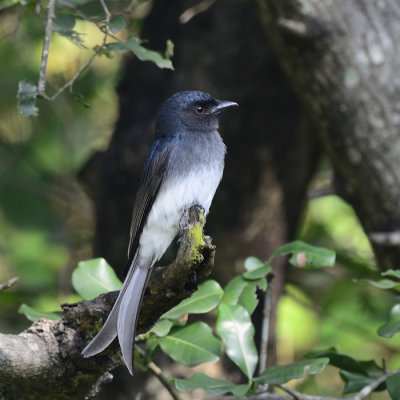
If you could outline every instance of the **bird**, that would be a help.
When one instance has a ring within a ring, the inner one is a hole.
[[[155,131],[155,139],[146,161],[133,209],[128,250],[129,269],[117,299],[102,328],[82,351],[82,356],[86,358],[96,355],[106,349],[117,336],[118,338],[123,360],[131,375],[133,375],[133,355],[136,326],[142,298],[154,264],[160,259],[179,232],[182,218],[191,206],[198,205],[208,214],[212,200],[223,175],[226,147],[219,133],[219,118],[222,112],[231,107],[238,106],[237,102],[217,100],[209,94],[201,91],[183,91],[174,94],[162,103],[156,116]]]

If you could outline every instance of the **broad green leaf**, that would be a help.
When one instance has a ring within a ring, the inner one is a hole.
[[[0,0],[0,10],[10,7],[11,7],[15,5],[20,3],[20,1],[18,0]]]
[[[310,269],[314,269],[322,267],[332,267],[335,263],[335,251],[327,249],[321,247],[313,246],[301,241],[293,241],[277,249],[272,255],[272,257],[279,255],[285,255],[292,254],[289,260],[290,264],[296,267],[300,267]]]
[[[112,52],[119,52],[132,51],[136,55],[139,60],[144,61],[150,61],[156,64],[160,68],[174,69],[172,63],[170,59],[164,57],[159,53],[155,51],[147,49],[141,45],[142,41],[138,37],[132,36],[124,42],[115,42],[107,44],[107,49]]]
[[[194,293],[191,297],[184,300],[176,306],[161,316],[161,319],[179,319],[186,314],[191,313],[196,314],[208,312],[218,305],[223,295],[224,291],[216,281],[212,280],[208,280],[200,285],[197,292]]]
[[[400,290],[400,282],[397,282],[390,279],[371,280],[369,279],[354,279],[353,282],[354,282],[362,284],[370,284],[378,288],[383,289],[395,289]]]
[[[25,81],[20,81],[19,83],[17,95],[17,106],[19,111],[22,115],[26,117],[31,116],[38,116],[38,108],[35,106],[37,93],[37,86],[33,83]]]
[[[44,318],[54,320],[60,320],[61,318],[61,311],[60,313],[54,312],[45,312],[39,311],[25,304],[23,304],[18,308],[18,313],[23,314],[31,321],[34,322],[40,319],[40,318]]]
[[[115,34],[124,29],[127,27],[127,23],[125,19],[121,16],[114,16],[116,17],[112,17],[109,23],[109,28],[112,33]]]
[[[292,363],[287,365],[281,366],[277,366],[271,367],[266,370],[258,377],[253,380],[265,384],[272,384],[276,385],[283,384],[293,379],[299,379],[307,375],[311,375],[316,374],[322,371],[329,362],[329,358],[316,358]]]
[[[160,337],[165,336],[168,334],[173,326],[173,323],[170,321],[166,319],[162,320],[160,320],[150,329],[148,333],[153,333]]]
[[[243,276],[238,276],[229,281],[224,290],[224,294],[221,301],[222,303],[230,305],[240,305],[246,309],[249,313],[251,315],[258,303],[255,292],[257,287],[259,287],[263,290],[266,290],[266,279],[248,280],[244,279]]]
[[[257,268],[254,269],[243,274],[244,278],[251,280],[259,279],[264,277],[269,273],[271,272],[271,265],[267,263],[263,264]]]
[[[390,313],[388,320],[383,326],[379,327],[378,332],[379,335],[387,338],[391,338],[396,333],[400,332],[400,303],[396,304],[391,308]]]
[[[218,395],[226,393],[231,393],[237,397],[241,397],[245,395],[250,388],[250,384],[242,384],[238,385],[228,381],[220,380],[210,377],[202,373],[198,373],[187,379],[175,379],[175,386],[177,390],[186,392],[191,391],[197,389],[202,389],[211,395]]]
[[[75,290],[86,300],[90,300],[98,296],[103,293],[111,291],[120,290],[122,286],[121,282],[110,265],[102,258],[93,259],[79,262],[77,268],[73,271],[72,278],[72,284]]]
[[[399,400],[400,398],[400,373],[387,377],[386,381],[386,385],[388,392],[392,399],[393,400]]]
[[[249,379],[252,379],[258,360],[257,350],[254,341],[254,328],[248,311],[240,305],[229,305],[221,302],[217,310],[217,318],[216,329],[223,339],[227,355],[243,372]]]
[[[221,342],[213,333],[210,327],[203,322],[196,322],[196,323],[182,327],[174,327],[168,336],[158,338],[158,342],[163,351],[167,354],[174,360],[179,363],[189,366],[194,366],[202,363],[211,362],[215,362],[218,360],[221,353]]]
[[[53,24],[53,30],[54,32],[65,33],[70,33],[73,29],[76,23],[76,20],[74,16],[70,14],[57,14]]]
[[[261,260],[256,257],[251,256],[251,257],[246,258],[244,262],[244,266],[247,271],[251,271],[255,269],[257,269],[264,265],[264,264]]]

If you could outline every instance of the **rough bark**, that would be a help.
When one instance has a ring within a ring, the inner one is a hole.
[[[5,400],[55,399],[60,400],[92,398],[102,389],[102,385],[112,380],[113,376],[110,371],[122,364],[117,341],[99,355],[88,359],[82,358],[80,354],[82,349],[103,323],[116,299],[118,292],[109,292],[91,301],[62,305],[63,311],[61,321],[41,319],[19,335],[0,334],[0,382],[5,385],[0,387],[0,399]],[[191,295],[197,288],[197,283],[203,282],[210,273],[213,265],[215,248],[212,244],[210,238],[201,234],[206,220],[198,207],[192,207],[189,212],[187,225],[181,239],[177,256],[174,262],[163,268],[159,268],[153,272],[144,297],[138,325],[138,333],[142,332],[156,321],[160,315]]]
[[[399,137],[400,111],[398,99],[400,84],[398,73],[400,65],[398,40],[400,29],[398,22],[400,7],[397,0],[374,1],[370,0],[321,1],[303,0],[257,0],[265,29],[276,51],[277,56],[300,100],[314,124],[321,143],[332,162],[336,175],[335,186],[339,194],[353,206],[367,234],[386,233],[390,238],[390,233],[400,231],[400,164]],[[400,253],[399,241],[376,240],[371,241],[379,264],[383,269],[399,267]]]

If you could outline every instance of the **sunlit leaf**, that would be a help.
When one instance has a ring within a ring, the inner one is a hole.
[[[35,322],[41,318],[44,318],[54,320],[60,320],[61,318],[61,311],[60,313],[54,312],[45,312],[37,310],[25,304],[23,304],[18,308],[18,313],[23,314],[31,321]]]
[[[249,280],[244,279],[243,276],[238,276],[229,281],[225,288],[223,297],[221,301],[225,304],[232,305],[240,305],[246,309],[251,316],[254,310],[258,303],[258,300],[256,296],[256,288],[258,287],[262,289],[262,290],[266,290],[267,283],[265,279]]]
[[[111,19],[109,23],[109,28],[112,33],[115,34],[124,29],[127,27],[127,23],[125,19],[121,16],[116,16],[112,18]]]
[[[381,273],[382,276],[386,276],[393,277],[400,279],[400,270],[394,270],[390,269],[390,270],[385,271]]]
[[[311,375],[316,374],[322,371],[329,362],[329,358],[316,358],[292,363],[287,365],[270,367],[266,370],[258,377],[253,380],[265,384],[274,384],[276,385],[285,383],[293,379],[299,379],[307,375]]]
[[[254,328],[248,311],[240,305],[228,305],[222,302],[217,309],[217,319],[216,328],[218,332],[224,340],[225,350],[228,356],[243,372],[251,380],[258,361],[258,357],[256,347],[254,341]]]
[[[397,298],[397,304],[396,304],[391,308],[388,320],[385,324],[378,329],[378,334],[383,337],[390,338],[395,334],[399,332],[400,332],[400,299]]]
[[[170,321],[166,319],[162,319],[164,320],[159,320],[149,331],[149,333],[153,333],[160,337],[165,336],[168,334],[173,326],[173,323]]]
[[[75,290],[86,300],[90,300],[98,296],[103,293],[111,291],[120,290],[122,286],[121,282],[110,265],[102,258],[93,259],[79,262],[77,267],[72,274],[72,284]]]
[[[193,313],[195,314],[208,312],[219,304],[224,292],[219,284],[213,280],[208,280],[200,285],[197,292],[194,293],[191,297],[184,300],[176,306],[161,316],[162,319],[178,319],[189,313]]]
[[[267,274],[271,272],[271,265],[267,263],[265,263],[254,269],[243,274],[244,278],[251,280],[262,278],[266,276]]]
[[[189,366],[193,366],[207,362],[214,362],[218,361],[221,351],[221,342],[213,333],[210,327],[203,322],[196,322],[196,323],[182,327],[177,327],[173,328],[168,336],[158,338],[158,343],[164,352],[177,362]]]
[[[177,390],[186,392],[191,391],[197,389],[202,389],[209,394],[214,396],[226,393],[231,393],[237,397],[241,397],[245,395],[249,389],[250,384],[240,384],[238,385],[228,381],[220,380],[210,377],[202,373],[198,373],[187,379],[175,379],[175,386]]]
[[[292,266],[310,269],[314,269],[322,267],[330,267],[334,266],[336,254],[333,250],[326,249],[321,247],[313,246],[301,241],[293,241],[275,250],[272,256],[292,254],[289,261]]]
[[[247,271],[251,271],[260,267],[264,265],[264,264],[261,260],[256,257],[250,256],[252,257],[247,257],[244,262],[244,266]]]
[[[390,279],[370,280],[372,279],[354,279],[353,281],[357,283],[364,284],[369,284],[378,288],[383,289],[393,289],[400,290],[400,282],[394,281]]]
[[[142,41],[138,37],[132,36],[125,41],[109,43],[107,46],[107,49],[112,52],[120,52],[131,51],[137,56],[139,60],[144,61],[150,61],[156,64],[160,68],[174,69],[171,60],[165,57],[159,53],[155,51],[147,49],[141,45]]]
[[[33,83],[25,81],[20,81],[19,83],[17,95],[17,106],[19,111],[22,115],[26,117],[31,116],[38,116],[38,108],[35,106],[37,93],[38,93],[37,86]]]

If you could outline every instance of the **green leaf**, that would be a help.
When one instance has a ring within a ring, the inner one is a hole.
[[[393,306],[390,311],[390,314],[388,320],[383,326],[379,327],[378,332],[379,335],[387,338],[391,338],[396,333],[400,332],[400,301],[398,297],[397,299],[398,303]]]
[[[170,321],[166,319],[162,320],[160,320],[150,329],[148,333],[153,333],[158,336],[163,337],[161,336],[166,336],[170,331],[173,326],[173,323]]]
[[[171,357],[174,361],[189,366],[193,366],[207,362],[214,362],[218,361],[221,351],[221,342],[213,333],[210,327],[203,322],[196,322],[196,323],[182,327],[176,327],[172,329],[169,335],[157,339],[159,344],[163,351]]]
[[[125,19],[121,16],[116,16],[112,18],[111,19],[109,23],[109,28],[112,33],[115,34],[124,29],[127,27],[127,23]]]
[[[251,280],[258,279],[265,277],[267,274],[271,272],[271,266],[269,263],[265,263],[257,268],[250,271],[246,272],[243,274],[244,278]]]
[[[265,279],[249,280],[244,279],[243,276],[237,276],[230,281],[226,286],[224,290],[224,294],[222,298],[221,302],[228,305],[240,305],[246,309],[251,316],[258,303],[258,300],[255,293],[257,286],[266,291],[266,283]]]
[[[255,269],[257,269],[264,265],[264,264],[261,260],[256,257],[251,256],[251,257],[246,258],[244,262],[244,266],[247,271],[251,271]]]
[[[314,269],[322,267],[332,267],[335,263],[335,252],[331,250],[315,246],[313,246],[301,241],[293,241],[277,249],[272,255],[272,257],[279,255],[284,255],[293,254],[289,260],[290,264],[296,267],[300,267],[310,269]]]
[[[208,280],[199,286],[198,291],[194,293],[191,297],[184,300],[176,306],[161,316],[161,319],[179,319],[189,313],[198,314],[210,311],[218,305],[223,295],[224,291],[216,281],[212,280]]]
[[[39,311],[25,304],[23,304],[18,308],[18,313],[23,314],[31,321],[34,322],[40,319],[40,318],[44,318],[54,320],[60,320],[61,318],[61,311],[60,313],[54,312],[45,312]]]
[[[72,278],[72,284],[75,290],[86,300],[90,300],[98,296],[103,293],[111,291],[120,290],[122,286],[121,280],[119,280],[111,266],[102,258],[93,259],[79,262],[77,268],[73,271]]]
[[[316,374],[322,371],[329,362],[329,358],[316,358],[292,363],[287,365],[281,366],[277,366],[271,367],[266,370],[258,377],[253,380],[265,384],[272,384],[276,385],[283,384],[291,380],[295,379],[299,379],[307,375],[311,375]]]
[[[248,311],[240,305],[229,305],[221,302],[217,310],[217,319],[216,328],[218,332],[224,340],[225,349],[228,356],[243,372],[251,380],[258,361],[257,351],[254,341],[254,327],[250,318]]]
[[[329,364],[338,368],[355,373],[362,374],[368,374],[362,361],[359,361],[348,355],[343,353],[339,353],[335,348],[328,348],[330,349],[320,351],[310,352],[306,355],[309,358],[315,358],[324,357],[329,358]]]
[[[390,269],[390,270],[385,271],[380,274],[383,276],[387,276],[394,277],[400,279],[400,270],[394,270]]]
[[[35,106],[37,93],[37,86],[33,83],[25,81],[20,81],[19,83],[17,95],[17,106],[19,111],[22,115],[26,117],[31,116],[38,116],[38,108]]]
[[[56,32],[60,33],[67,34],[71,33],[76,23],[76,20],[74,16],[70,14],[57,14],[53,24],[53,31]]]
[[[400,373],[387,377],[386,381],[386,385],[388,392],[392,399],[393,400],[399,400],[400,398]]]
[[[162,56],[161,54],[155,51],[147,49],[141,45],[142,41],[138,37],[132,36],[124,42],[115,42],[107,44],[107,49],[112,52],[120,52],[131,51],[137,56],[139,60],[144,61],[150,61],[156,64],[160,68],[174,69],[171,60]]]
[[[248,391],[250,387],[250,384],[242,384],[238,385],[228,381],[223,380],[219,380],[208,376],[202,373],[198,373],[187,379],[175,379],[175,386],[177,390],[186,392],[191,391],[197,389],[202,389],[211,395],[218,395],[226,393],[231,393],[237,397],[243,397]]]
[[[362,284],[369,284],[378,288],[383,289],[395,289],[400,290],[400,282],[395,281],[388,279],[373,280],[367,279],[353,279],[353,283],[354,282]]]

